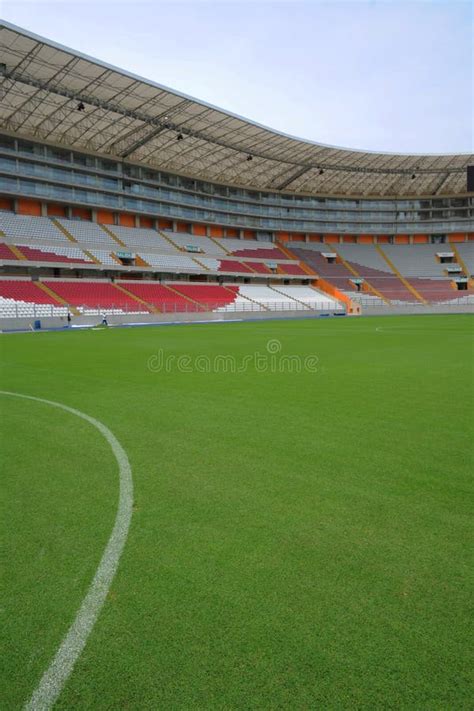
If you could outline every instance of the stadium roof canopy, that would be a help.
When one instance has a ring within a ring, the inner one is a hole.
[[[92,151],[199,179],[243,186],[250,189],[321,195],[457,195],[466,193],[466,165],[474,163],[474,155],[423,155],[389,154],[332,147],[289,136],[102,62],[2,21],[0,27],[0,120],[2,128],[18,135],[47,141],[74,149]],[[82,102],[84,110],[77,110]]]

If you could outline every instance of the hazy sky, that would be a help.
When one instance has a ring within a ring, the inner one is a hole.
[[[0,0],[1,17],[53,40],[279,130],[319,142],[371,150],[410,152],[464,152],[473,150],[474,119],[473,96],[473,10],[471,2],[452,0],[411,1],[313,0],[274,1],[270,0],[193,0],[134,2],[127,0],[38,1]]]

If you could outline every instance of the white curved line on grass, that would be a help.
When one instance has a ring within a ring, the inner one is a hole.
[[[96,419],[80,411],[57,402],[13,392],[0,391],[1,395],[14,396],[47,404],[64,410],[88,422],[101,433],[110,445],[119,466],[119,504],[113,529],[91,584],[73,622],[48,668],[42,677],[38,686],[25,706],[25,711],[47,711],[51,708],[59,696],[77,660],[85,646],[89,635],[97,619],[105,600],[115,573],[127,538],[133,507],[133,483],[131,469],[127,455],[117,439],[105,425]]]

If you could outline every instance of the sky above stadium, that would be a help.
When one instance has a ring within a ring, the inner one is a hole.
[[[327,144],[377,151],[445,153],[474,151],[473,28],[472,2],[452,0],[424,0],[403,2],[395,0],[355,0],[319,2],[315,0],[249,0],[231,1],[185,0],[137,2],[130,0],[57,0],[51,3],[40,0],[0,0],[1,18],[77,50],[286,133]]]

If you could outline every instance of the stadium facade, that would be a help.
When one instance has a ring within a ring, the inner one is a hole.
[[[474,232],[474,194],[468,191],[468,167],[474,164],[474,155],[404,155],[352,150],[318,144],[286,135],[86,56],[7,23],[1,23],[0,226],[3,238],[2,271],[5,277],[70,278],[71,263],[77,265],[75,276],[113,279],[132,274],[134,278],[240,284],[299,286],[319,289],[345,307],[360,293],[381,303],[448,301],[472,289],[472,239]],[[69,242],[69,251],[59,248],[59,241]],[[187,303],[200,303],[191,296]]]

